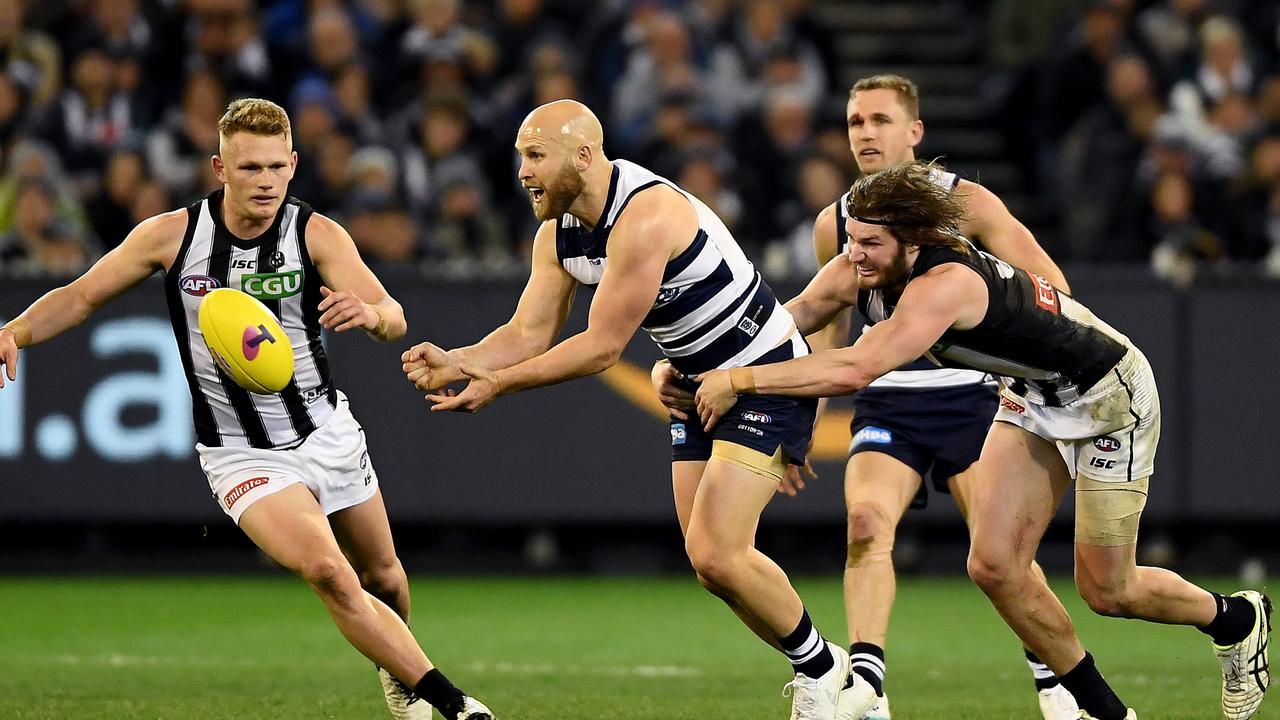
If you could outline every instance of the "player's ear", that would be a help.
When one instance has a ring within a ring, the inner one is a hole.
[[[227,179],[225,165],[222,158],[219,154],[216,154],[211,157],[211,165],[215,176],[220,183],[226,183]]]
[[[593,159],[593,154],[591,146],[587,144],[583,144],[578,147],[575,158],[575,166],[581,172],[586,170],[590,165]]]
[[[924,125],[922,120],[917,119],[910,122],[909,135],[910,144],[913,148],[920,143],[923,137],[924,131]]]

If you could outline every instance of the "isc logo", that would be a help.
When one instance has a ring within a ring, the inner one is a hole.
[[[202,275],[192,275],[181,278],[180,283],[180,288],[189,295],[201,297],[207,294],[220,286],[218,281],[214,278]]]

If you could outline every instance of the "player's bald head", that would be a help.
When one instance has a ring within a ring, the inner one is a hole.
[[[600,153],[603,141],[603,130],[598,118],[585,104],[572,100],[558,100],[536,107],[526,118],[518,131],[517,145],[534,142],[555,143],[569,153],[584,145],[590,146],[595,153]]]

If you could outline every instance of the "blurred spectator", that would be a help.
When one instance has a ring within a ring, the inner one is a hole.
[[[743,62],[745,76],[757,80],[749,90],[745,101],[751,106],[759,106],[771,90],[785,84],[812,107],[826,90],[828,73],[814,44],[798,36],[790,24],[785,8],[780,0],[759,0],[745,5],[735,38],[737,51]],[[785,62],[786,69],[778,69],[779,60]]]
[[[390,193],[373,187],[364,187],[352,193],[342,210],[344,221],[364,259],[370,262],[409,262],[417,257],[419,243],[414,223]]]
[[[1039,114],[1046,149],[1055,147],[1082,116],[1103,99],[1098,90],[1106,85],[1106,67],[1113,58],[1127,50],[1123,12],[1116,2],[1109,0],[1091,0],[1083,17],[1067,37],[1064,45],[1048,57],[1045,73],[1040,82],[1042,110]]]
[[[456,64],[464,73],[469,83],[483,84],[497,66],[498,51],[489,37],[478,31],[464,26],[459,19],[460,0],[409,0],[413,24],[402,37],[399,49],[399,64],[406,77],[414,76],[424,62],[445,61]]]
[[[834,33],[818,18],[813,8],[813,0],[781,0],[785,21],[792,29],[797,39],[804,45],[812,46],[828,79],[826,92],[839,92],[843,89],[838,84],[835,71],[839,64]]]
[[[322,151],[321,138],[335,128],[338,122],[339,108],[337,99],[332,89],[324,79],[313,76],[305,79],[293,88],[288,104],[292,136],[295,149],[304,153],[313,154]]]
[[[1240,230],[1243,237],[1242,246],[1236,252],[1237,256],[1250,260],[1264,259],[1264,268],[1273,276],[1280,277],[1280,126],[1259,141],[1252,152],[1248,173],[1241,183],[1236,193],[1239,210],[1235,215],[1243,220]]]
[[[7,231],[13,226],[18,204],[18,188],[22,181],[33,179],[42,180],[55,191],[55,215],[59,222],[75,227],[77,236],[88,237],[90,232],[87,216],[78,195],[64,174],[58,154],[49,146],[35,139],[19,139],[9,152],[4,176],[0,180],[0,231]]]
[[[668,93],[685,93],[693,105],[718,114],[726,124],[734,118],[745,99],[740,64],[730,53],[714,52],[705,69],[695,64],[691,39],[685,23],[676,13],[661,12],[648,19],[644,29],[644,45],[631,55],[622,76],[613,90],[610,133],[615,143],[630,152],[642,142],[658,110],[659,98]]]
[[[340,111],[342,124],[348,127],[361,144],[378,144],[386,141],[386,130],[381,117],[376,113],[372,100],[372,85],[369,73],[369,68],[364,62],[353,62],[344,66],[333,79],[332,87],[335,98]]]
[[[120,91],[117,81],[115,61],[101,48],[90,47],[84,49],[72,62],[71,84],[50,108],[40,128],[41,135],[50,142],[66,163],[66,167],[75,182],[88,194],[96,187],[105,168],[107,156],[119,146],[134,139],[136,132],[136,108],[132,98]]]
[[[1191,184],[1186,176],[1169,172],[1157,179],[1150,201],[1153,212],[1153,221],[1148,236],[1152,249],[1151,259],[1153,271],[1180,286],[1188,285],[1193,279],[1200,264],[1217,262],[1225,257],[1221,241],[1201,224],[1194,214],[1193,194]]]
[[[122,242],[134,225],[131,215],[131,208],[141,188],[147,179],[144,159],[139,151],[129,149],[116,151],[109,159],[102,189],[87,203],[88,214],[105,250],[110,250]]]
[[[797,172],[798,200],[787,212],[792,226],[788,234],[765,259],[777,264],[785,262],[786,271],[796,276],[810,277],[818,271],[813,242],[814,222],[819,213],[848,190],[849,183],[843,169],[822,155],[812,155],[802,162]],[[776,274],[780,268],[773,268]]]
[[[330,82],[347,66],[360,61],[361,57],[359,38],[355,26],[347,12],[339,7],[325,7],[312,12],[307,24],[308,30],[309,66],[312,72],[317,74],[323,79]]]
[[[3,64],[3,71],[23,87],[28,94],[32,106],[38,111],[55,99],[61,87],[62,77],[62,51],[54,40],[45,33],[25,27],[23,0],[0,0],[0,60]]]
[[[304,199],[316,210],[325,214],[338,213],[350,190],[349,166],[356,149],[355,140],[339,127],[322,130],[315,140],[320,150],[299,155],[298,165],[290,185],[290,194]]]
[[[1140,12],[1134,22],[1144,47],[1149,51],[1155,63],[1155,69],[1163,86],[1170,87],[1175,81],[1194,75],[1197,58],[1197,38],[1200,27],[1208,15],[1208,0],[1162,0]]]
[[[0,72],[0,153],[8,145],[11,140],[20,130],[24,122],[27,109],[27,94],[24,88],[11,76]]]
[[[213,189],[216,185],[211,182],[210,157],[218,152],[219,137],[217,123],[227,104],[224,87],[219,79],[209,70],[199,70],[187,75],[180,107],[169,111],[158,128],[151,132],[146,141],[146,152],[150,174],[182,203],[193,201]]]
[[[1146,244],[1137,242],[1132,230],[1138,222],[1130,210],[1142,200],[1135,196],[1133,169],[1143,154],[1144,142],[1140,122],[1151,123],[1150,114],[1138,115],[1154,104],[1158,106],[1155,82],[1145,61],[1138,54],[1114,57],[1108,64],[1104,102],[1087,112],[1064,140],[1061,156],[1061,198],[1064,204],[1062,211],[1069,257],[1113,261],[1139,261],[1147,257]],[[1121,232],[1126,225],[1132,232]]]
[[[1178,83],[1171,92],[1170,101],[1174,110],[1189,127],[1198,130],[1204,126],[1206,116],[1212,107],[1230,95],[1241,94],[1251,96],[1258,80],[1254,69],[1245,52],[1243,35],[1235,22],[1224,16],[1215,16],[1206,20],[1201,27],[1200,35],[1201,51],[1199,65],[1194,74]]]
[[[38,176],[19,179],[16,189],[16,211],[12,228],[0,235],[0,268],[8,275],[52,274],[62,276],[78,274],[86,267],[90,257],[83,238],[73,224],[61,221],[56,214],[57,193],[52,184]]]
[[[752,148],[752,152],[743,157],[742,187],[748,206],[758,210],[747,241],[759,244],[782,237],[792,229],[783,209],[797,199],[795,173],[800,161],[811,153],[813,128],[811,108],[805,98],[793,92],[777,91],[766,99],[762,124],[751,123],[740,129],[740,137],[735,146]]]
[[[493,75],[498,78],[507,78],[519,75],[530,62],[532,53],[536,48],[551,44],[561,45],[566,42],[567,34],[564,28],[546,13],[543,0],[500,0],[497,4],[497,15],[489,33],[498,51],[498,56]]]
[[[172,210],[173,206],[168,190],[162,185],[156,182],[145,182],[137,189],[130,206],[130,219],[132,224],[136,225],[149,218]]]
[[[685,159],[674,179],[677,184],[703,202],[720,218],[731,232],[737,232],[741,227],[746,215],[744,203],[734,189],[726,185],[725,178],[733,175],[733,161],[726,153],[703,150],[685,151]]]
[[[209,70],[218,78],[231,96],[269,96],[278,88],[273,83],[272,65],[265,42],[259,33],[251,0],[188,0],[191,11],[188,22],[188,33],[191,38],[186,66],[187,71]]]

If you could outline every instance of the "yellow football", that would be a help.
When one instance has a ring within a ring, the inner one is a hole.
[[[247,294],[231,288],[220,288],[205,295],[199,308],[198,319],[200,329],[209,350],[218,366],[241,387],[257,394],[274,394],[288,385],[294,374],[294,357],[290,341],[277,319],[263,303]]]

